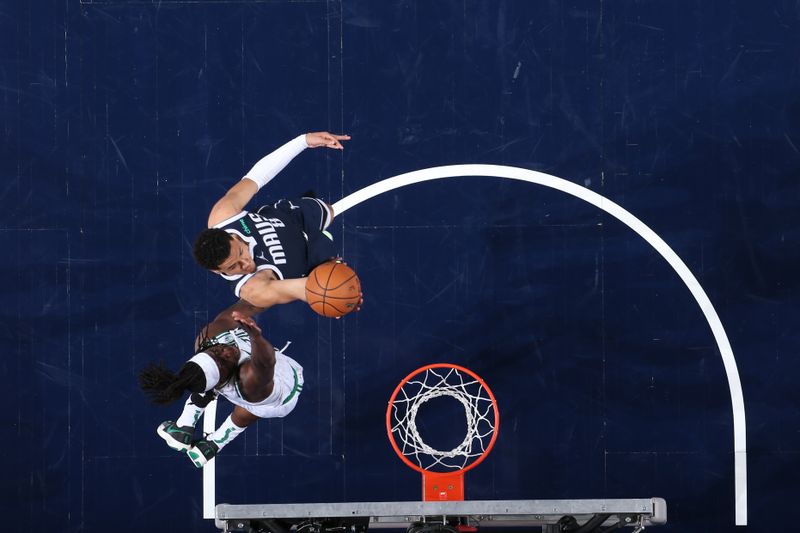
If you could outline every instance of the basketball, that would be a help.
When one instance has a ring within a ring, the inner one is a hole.
[[[357,308],[361,299],[361,293],[360,280],[354,271],[344,263],[336,261],[329,261],[318,266],[310,273],[306,281],[305,290],[307,301],[311,308],[317,313],[323,316],[333,318],[344,316]]]

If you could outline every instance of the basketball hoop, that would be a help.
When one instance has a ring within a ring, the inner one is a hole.
[[[463,477],[465,472],[475,467],[483,461],[494,446],[499,427],[499,411],[493,393],[482,379],[470,370],[454,364],[440,363],[421,367],[404,378],[395,389],[389,401],[386,413],[386,426],[389,440],[394,450],[406,465],[422,474],[423,488],[423,501],[455,500],[460,501],[464,499]],[[459,402],[463,407],[466,420],[466,435],[459,445],[450,450],[438,450],[428,445],[421,437],[415,421],[421,406],[429,400],[447,395]]]

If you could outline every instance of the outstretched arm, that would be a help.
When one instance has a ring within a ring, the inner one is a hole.
[[[306,278],[302,278],[286,280],[271,280],[266,274],[257,274],[241,289],[242,298],[218,314],[212,323],[207,326],[207,330],[216,333],[229,329],[233,324],[233,314],[251,318],[273,305],[286,303],[296,300],[306,301],[305,292],[305,284]]]
[[[272,381],[272,373],[274,369],[275,361],[275,351],[271,344],[262,336],[260,328],[254,320],[250,317],[234,312],[231,317],[249,334],[252,348],[251,357],[252,362],[259,370],[268,372],[268,376],[261,376],[262,378],[268,377],[270,382]]]
[[[205,348],[214,337],[220,333],[228,330],[233,329],[237,326],[237,322],[232,318],[232,314],[223,312],[218,315],[214,320],[202,328],[198,333],[195,339],[194,346],[195,351]]]
[[[250,327],[256,324],[252,317],[263,311],[268,306],[260,307],[253,304],[241,298],[240,300],[219,313],[212,322],[201,329],[195,340],[195,350],[198,350],[203,343],[212,338],[221,332],[233,329],[239,324],[245,323]],[[256,325],[255,327],[260,334],[260,329]]]
[[[299,278],[283,280],[271,279],[265,271],[255,275],[245,283],[240,292],[241,298],[250,304],[252,308],[261,310],[274,305],[288,303],[297,300],[306,301],[305,290],[306,278]]]
[[[336,135],[326,132],[314,132],[299,136],[285,144],[256,163],[243,179],[232,187],[213,207],[208,219],[208,228],[212,227],[220,222],[237,214],[242,210],[257,192],[287,166],[290,161],[306,148],[328,147],[334,149],[344,149],[340,141],[351,139],[348,135]]]

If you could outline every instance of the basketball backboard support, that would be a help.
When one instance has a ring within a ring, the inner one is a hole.
[[[405,530],[409,533],[474,532],[480,529],[491,531],[496,529],[540,527],[543,533],[578,531],[587,533],[628,526],[638,532],[648,526],[665,524],[667,518],[666,501],[661,498],[641,499],[539,500],[505,500],[373,502],[247,505],[220,504],[216,506],[216,526],[226,533],[286,533],[290,532],[317,533],[363,533],[369,529],[384,529]]]
[[[666,501],[661,498],[638,499],[549,500],[464,500],[463,473],[480,463],[492,449],[499,425],[497,402],[487,384],[473,372],[463,367],[447,363],[437,363],[423,367],[407,375],[392,393],[386,412],[386,429],[392,447],[405,464],[423,475],[422,501],[238,505],[220,504],[215,507],[215,524],[226,533],[364,533],[369,529],[405,530],[409,533],[473,533],[480,528],[491,531],[499,529],[540,527],[544,533],[597,533],[629,526],[641,531],[644,527],[666,523]],[[438,450],[426,444],[416,430],[416,415],[420,406],[430,399],[449,395],[462,404],[467,419],[466,436],[459,446],[449,451]],[[408,456],[420,462],[420,456],[430,456],[432,461],[415,463]]]

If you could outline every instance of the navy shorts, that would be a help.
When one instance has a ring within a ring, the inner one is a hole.
[[[281,218],[283,219],[287,217],[301,227],[307,235],[325,230],[332,223],[333,215],[331,208],[323,201],[316,198],[308,197],[303,197],[298,199],[282,199],[274,203],[263,206],[258,209],[257,214],[268,217],[272,210],[277,210],[282,214]]]
[[[336,251],[332,237],[325,229],[329,227],[333,218],[333,213],[331,209],[324,201],[310,197],[304,197],[297,199],[283,199],[271,204],[260,207],[256,213],[269,219],[277,210],[282,220],[291,221],[301,228],[307,241],[307,259],[308,267],[307,274],[320,264],[337,257]]]

